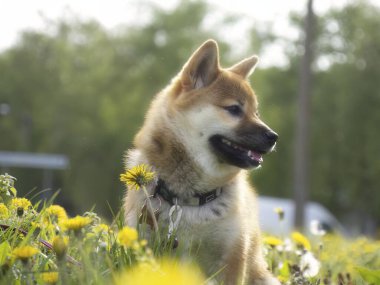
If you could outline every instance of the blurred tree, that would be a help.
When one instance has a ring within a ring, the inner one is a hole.
[[[205,29],[203,23],[208,14],[207,4],[197,1],[181,1],[175,9],[168,11],[149,6],[152,18],[144,25],[123,27],[117,33],[109,31],[94,21],[83,22],[75,18],[58,21],[48,32],[25,32],[15,46],[0,54],[0,104],[4,102],[11,106],[11,113],[0,118],[0,149],[39,152],[55,152],[67,154],[71,160],[71,169],[57,178],[65,183],[61,199],[69,197],[78,211],[87,210],[96,203],[98,212],[109,215],[106,200],[117,210],[124,190],[118,178],[122,168],[122,153],[131,146],[132,139],[141,124],[147,107],[153,96],[177,73],[192,51],[207,38],[216,36],[213,31]],[[376,203],[380,198],[376,190],[380,187],[379,136],[377,129],[380,124],[379,63],[380,53],[380,10],[364,1],[357,1],[339,10],[320,16],[317,32],[315,78],[312,100],[311,153],[311,198],[327,205],[339,216],[356,208],[360,217],[371,216],[380,222],[380,209]],[[297,82],[299,60],[302,53],[301,42],[286,42],[289,65],[282,67],[258,68],[251,79],[260,101],[261,116],[280,136],[276,153],[266,156],[263,168],[252,173],[260,194],[292,197],[292,174]],[[41,178],[37,171],[11,170],[19,179],[19,190],[29,191],[32,187],[40,185]],[[251,42],[254,47],[264,50],[277,36],[255,28],[252,32]],[[301,29],[301,17],[292,16],[295,26]],[[219,40],[222,54],[229,52],[228,46]]]
[[[380,13],[379,8],[365,1],[355,1],[339,10],[335,10],[321,16],[316,32],[316,46],[315,51],[316,63],[314,67],[315,79],[312,102],[310,181],[312,199],[322,202],[341,218],[350,216],[363,227],[360,231],[366,231],[366,221],[374,221],[380,224],[380,209],[377,204],[380,197],[377,190],[380,186],[380,149],[378,145],[380,134],[377,129],[380,124],[380,93],[379,89],[380,68],[378,64],[380,57]],[[253,178],[261,194],[272,194],[289,197],[292,192],[291,177],[291,167],[293,163],[294,125],[296,81],[297,77],[296,68],[303,52],[300,41],[286,43],[290,65],[281,68],[275,67],[265,70],[258,69],[252,79],[261,101],[262,115],[280,135],[276,153],[267,157],[265,167]],[[301,17],[292,14],[292,21],[296,27],[301,27]],[[278,40],[272,33],[262,38]],[[368,231],[373,231],[373,225],[369,225]],[[283,44],[284,38],[279,39]]]
[[[378,63],[380,59],[380,8],[363,1],[357,1],[340,10],[332,11],[323,18],[324,22],[319,41],[320,51],[320,63],[326,63],[325,70],[320,71],[314,98],[314,112],[316,116],[313,127],[314,170],[312,183],[314,196],[320,199],[342,213],[356,213],[362,226],[366,227],[365,221],[375,219],[380,225],[380,209],[377,202],[380,198],[378,190],[380,186],[380,149],[378,145],[380,134],[377,130],[380,123],[380,115],[378,111],[380,104],[380,67]]]
[[[306,212],[305,208],[309,198],[309,167],[310,153],[309,149],[310,117],[310,108],[312,85],[312,72],[311,67],[313,63],[313,50],[315,19],[313,8],[313,0],[308,0],[307,5],[307,10],[304,21],[304,42],[303,47],[304,49],[299,70],[298,82],[298,104],[297,113],[295,146],[294,183],[294,194],[293,198],[295,203],[295,213],[294,222],[296,227],[300,229],[304,228],[304,219]]]
[[[132,139],[142,122],[147,106],[156,92],[160,91],[179,70],[193,50],[201,43],[212,35],[212,31],[205,30],[202,25],[208,11],[207,5],[198,1],[181,1],[173,11],[165,11],[152,6],[151,21],[144,26],[130,26],[113,33],[106,30],[94,21],[83,22],[75,18],[58,21],[50,33],[32,32],[25,32],[16,46],[1,54],[0,59],[0,102],[8,102],[13,108],[12,115],[0,123],[0,132],[6,135],[6,139],[0,140],[0,150],[19,150],[37,152],[57,152],[69,155],[71,162],[71,169],[64,175],[64,198],[71,197],[71,202],[78,211],[88,210],[92,205],[97,204],[97,209],[100,213],[109,215],[107,200],[117,211],[124,191],[118,178],[123,169],[122,160],[123,152],[131,146]],[[14,170],[26,192],[39,183],[40,177],[28,174],[31,170]],[[225,52],[228,46],[221,42],[221,51]]]

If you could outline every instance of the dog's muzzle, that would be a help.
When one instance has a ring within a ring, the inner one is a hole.
[[[259,167],[263,161],[263,155],[273,150],[275,146],[278,136],[275,132],[269,129],[261,129],[260,131],[250,132],[237,135],[235,139],[221,135],[212,135],[209,139],[212,148],[218,157],[224,162],[245,169]]]

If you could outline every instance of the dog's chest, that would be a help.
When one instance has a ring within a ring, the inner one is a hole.
[[[201,207],[182,207],[182,216],[177,228],[173,234],[176,235],[180,249],[187,253],[191,252],[192,256],[196,257],[206,271],[214,271],[219,269],[218,267],[222,264],[226,253],[230,251],[234,244],[241,234],[241,229],[238,216],[230,213],[229,208],[218,207],[218,202],[212,205],[208,205]],[[167,232],[170,223],[169,214],[169,207],[160,214],[159,224],[161,229]],[[211,264],[213,268],[209,268]]]

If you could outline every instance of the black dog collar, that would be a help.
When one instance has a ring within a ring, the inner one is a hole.
[[[179,197],[175,194],[168,188],[163,180],[159,179],[155,188],[154,195],[155,196],[159,195],[166,201],[171,205],[177,204],[181,206],[201,206],[205,204],[214,200],[220,196],[222,192],[222,188],[218,188],[202,194],[196,194],[189,198],[184,199]]]

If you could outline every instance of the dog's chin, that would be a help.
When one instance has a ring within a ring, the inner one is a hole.
[[[229,139],[221,135],[214,135],[209,138],[209,142],[212,148],[215,153],[223,162],[240,168],[247,169],[257,168],[260,167],[263,161],[262,154],[267,152],[257,150],[252,146],[248,146],[240,144]]]

